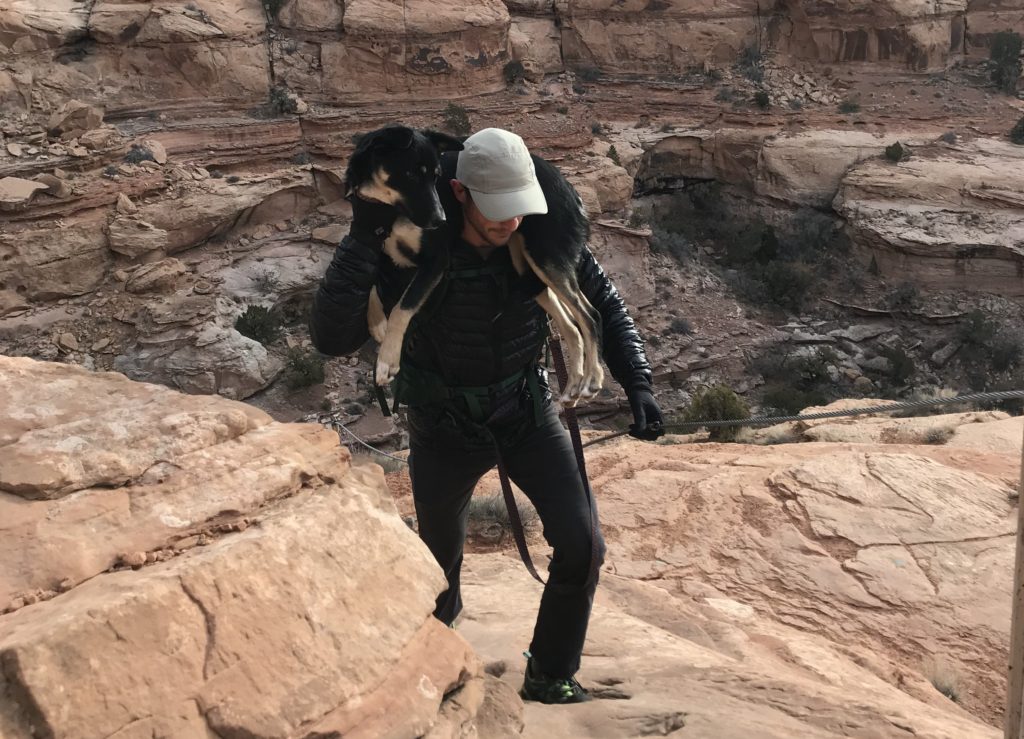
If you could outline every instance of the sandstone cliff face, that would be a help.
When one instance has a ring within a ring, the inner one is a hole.
[[[335,434],[317,426],[281,425],[253,408],[213,397],[184,396],[161,387],[132,383],[124,377],[22,359],[0,358],[0,662],[0,735],[5,737],[196,736],[308,737],[459,736],[491,722],[496,737],[518,732],[512,690],[485,680],[478,660],[462,639],[431,617],[433,601],[445,581],[429,553],[397,515],[378,466],[353,467]],[[514,712],[487,717],[498,702]]]

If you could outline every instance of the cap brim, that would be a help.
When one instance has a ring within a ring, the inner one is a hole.
[[[473,202],[484,217],[491,221],[500,222],[523,216],[539,214],[546,214],[548,210],[546,199],[538,183],[524,190],[505,193],[484,193],[477,191],[471,191]]]

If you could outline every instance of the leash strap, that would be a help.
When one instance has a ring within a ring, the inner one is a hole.
[[[597,527],[597,513],[593,494],[591,490],[585,464],[581,437],[575,408],[567,405],[563,410],[575,454],[579,472],[590,510],[592,547],[591,552],[591,561],[587,584],[594,582],[599,574]],[[564,358],[561,348],[560,338],[555,334],[550,337],[549,345],[561,391],[564,391],[568,383],[568,376]]]
[[[507,509],[514,539],[522,561],[532,577],[544,586],[545,582],[538,573],[532,561],[528,548],[517,504],[514,497],[503,457],[496,443],[497,463],[503,496]]]
[[[590,511],[592,548],[590,570],[588,576],[587,585],[595,581],[599,570],[597,551],[597,513],[586,470],[578,421],[574,407],[565,407],[564,412],[576,458],[578,468]],[[514,539],[522,560],[530,574],[539,582],[544,584],[544,580],[538,574],[530,556],[518,510],[511,487],[504,461],[496,443],[499,476],[503,495],[507,508]],[[548,345],[554,364],[561,392],[567,385],[568,379],[566,367],[558,336],[551,336]]]

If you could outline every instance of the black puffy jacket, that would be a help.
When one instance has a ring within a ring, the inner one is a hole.
[[[450,247],[449,269],[460,275],[467,269],[484,268],[488,274],[444,279],[408,328],[401,361],[441,375],[449,386],[489,386],[525,368],[539,357],[543,345],[547,316],[533,299],[518,289],[518,280],[507,248],[494,250],[487,259],[459,238]],[[386,310],[391,311],[411,278],[412,270],[397,268],[368,237],[357,238],[350,234],[341,241],[314,297],[310,329],[314,346],[322,353],[337,356],[356,352],[368,339],[367,306],[370,289],[376,285]],[[601,315],[603,359],[615,380],[626,389],[651,386],[651,372],[641,339],[623,301],[588,248],[583,250],[577,269],[580,288]],[[456,234],[461,230],[461,212],[448,212]],[[442,199],[447,206],[452,200],[448,191]]]

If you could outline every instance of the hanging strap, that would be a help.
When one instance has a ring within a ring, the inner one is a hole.
[[[587,581],[588,585],[595,581],[599,571],[597,528],[597,513],[586,470],[578,421],[573,407],[564,407],[564,413],[572,442],[581,479],[588,501],[591,523],[591,562]],[[495,440],[495,444],[498,460],[498,468],[502,491],[507,508],[514,540],[523,562],[529,572],[539,583],[546,584],[537,572],[529,553],[521,520],[501,451]],[[550,337],[548,344],[554,362],[560,390],[564,392],[568,381],[566,368],[559,339],[556,335]],[[535,397],[535,408],[539,407]]]

